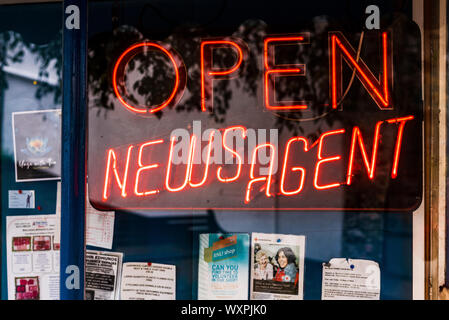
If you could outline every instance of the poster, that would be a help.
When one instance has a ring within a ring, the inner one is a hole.
[[[55,241],[55,235],[59,232],[56,215],[36,215],[32,216],[7,216],[7,246],[7,262],[8,300],[59,300],[59,274],[60,244]]]
[[[123,263],[122,278],[120,293],[120,300],[176,300],[176,268],[174,265],[170,265],[155,263]]]
[[[85,263],[85,296],[86,300],[118,300],[119,296],[119,290],[121,274],[123,254],[118,252],[106,252],[86,250]]]
[[[54,109],[52,110],[46,110],[19,112],[12,112],[13,141],[14,145],[15,171],[16,182],[60,179],[61,163],[61,109]]]
[[[322,300],[380,300],[380,269],[378,263],[374,261],[355,259],[335,258],[326,263],[323,263],[322,280]]]
[[[305,236],[275,234],[253,233],[251,245],[251,300],[303,300],[303,295],[304,268],[305,248]]]
[[[199,259],[198,284],[198,300],[248,300],[249,244],[249,234],[200,234]]]
[[[92,207],[89,200],[88,195],[88,186],[86,190],[86,244],[92,246],[109,249],[112,249],[114,231],[115,211],[99,211]]]
[[[33,190],[8,190],[8,208],[11,209],[34,209],[35,207],[35,191]]]
[[[61,230],[60,226],[61,222],[61,181],[57,181],[57,190],[56,207],[55,211],[57,227],[57,230]],[[55,238],[55,243],[60,243],[60,232],[59,232],[55,235],[54,240]]]

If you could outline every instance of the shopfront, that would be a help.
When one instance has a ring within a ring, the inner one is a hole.
[[[446,1],[319,1],[315,3],[295,1],[134,1],[78,1],[21,3],[16,1],[0,6],[1,66],[2,230],[1,299],[60,299],[133,300],[137,299],[222,300],[439,299],[446,280]]]

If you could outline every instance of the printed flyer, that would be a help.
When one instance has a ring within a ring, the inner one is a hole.
[[[8,208],[11,209],[34,209],[35,207],[35,191],[33,190],[8,190]]]
[[[274,234],[252,233],[251,252],[251,300],[303,300],[303,295],[304,268],[305,248],[305,236]]]
[[[59,232],[56,215],[36,215],[34,216],[7,216],[7,262],[8,296],[8,300],[59,300],[59,272],[60,244],[55,242],[55,235]]]
[[[249,245],[249,234],[200,234],[199,260],[198,283],[198,300],[248,300]]]
[[[86,300],[118,300],[122,265],[123,254],[118,252],[104,252],[87,250],[85,258],[85,296]]]
[[[120,300],[176,300],[176,266],[156,263],[147,263],[129,262],[123,264],[121,288],[120,289]]]
[[[13,134],[15,165],[16,182],[30,181],[51,180],[60,179],[61,161],[61,109],[53,109],[51,110],[46,110],[19,112],[12,112],[12,118]]]
[[[115,211],[99,211],[92,207],[88,198],[86,200],[86,244],[92,246],[108,249],[112,249],[114,231]],[[86,197],[88,194],[86,191]]]
[[[327,263],[323,263],[322,278],[322,300],[380,300],[380,290],[381,286],[379,265],[376,261],[357,259],[333,258]]]

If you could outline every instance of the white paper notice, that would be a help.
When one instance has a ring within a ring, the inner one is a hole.
[[[59,254],[60,244],[54,241],[55,235],[59,232],[56,215],[35,215],[33,216],[7,216],[7,262],[8,296],[8,300],[59,300]]]
[[[8,193],[8,207],[11,209],[34,209],[35,207],[35,191],[33,190],[9,190]]]
[[[92,246],[104,248],[108,249],[112,249],[114,229],[115,211],[99,211],[92,207],[88,199],[87,198],[86,205],[86,244]]]
[[[323,263],[322,284],[322,300],[380,300],[380,269],[378,263],[368,260],[361,260],[338,258],[334,258],[328,263]]]
[[[305,248],[305,236],[276,234],[252,233],[251,250],[251,300],[303,300],[303,295],[304,268]]]
[[[86,300],[117,300],[119,296],[119,290],[121,274],[123,254],[118,252],[105,252],[86,250],[85,267],[85,286]]]
[[[58,232],[56,233],[54,238],[54,242],[59,244],[60,242],[60,233],[61,227],[60,229],[61,217],[61,181],[58,181],[57,184],[57,190],[56,205],[55,216],[56,214],[57,228]]]
[[[176,296],[176,267],[173,265],[169,265],[153,263],[123,263],[121,290],[120,298],[123,300],[175,300]]]

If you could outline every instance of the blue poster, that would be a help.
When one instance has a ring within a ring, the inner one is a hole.
[[[248,300],[249,261],[249,234],[200,234],[200,241],[199,257],[198,300]]]

